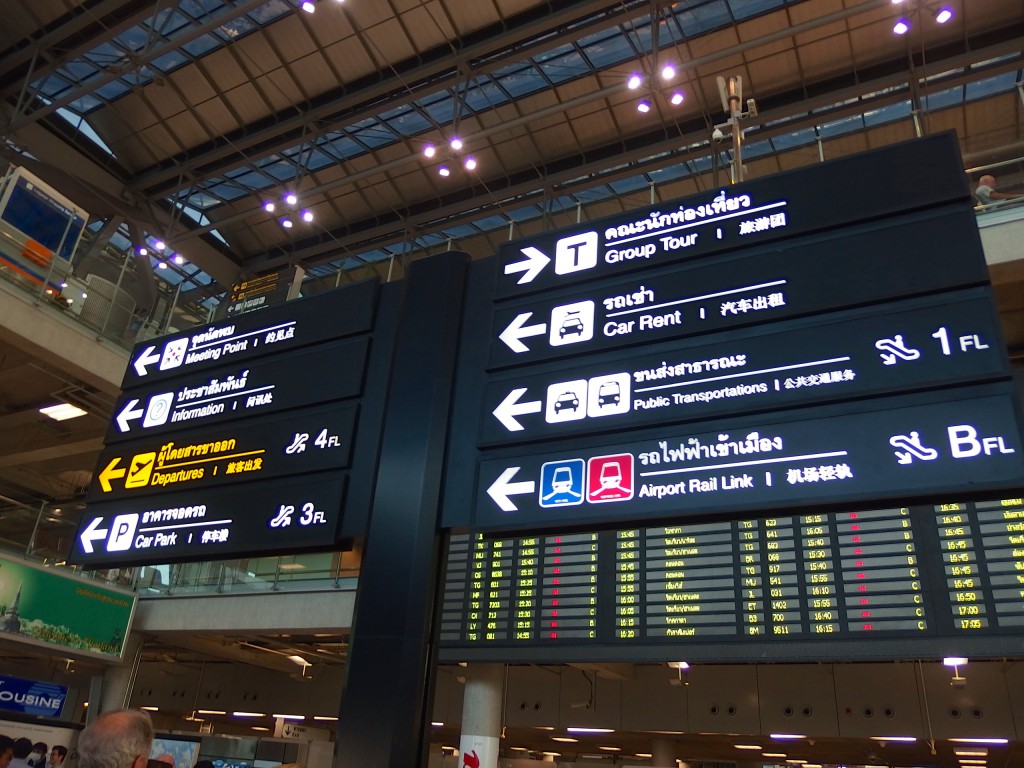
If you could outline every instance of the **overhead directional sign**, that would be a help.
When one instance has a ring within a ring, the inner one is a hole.
[[[938,491],[974,493],[1012,485],[1024,477],[1024,456],[1016,408],[1009,386],[993,386],[962,399],[942,399],[935,396],[870,401],[859,409],[799,411],[788,421],[760,418],[696,425],[696,429],[663,430],[622,443],[594,443],[552,452],[504,453],[481,463],[475,521],[482,527],[513,528],[528,526],[543,528],[606,521],[641,521],[669,517],[680,519],[716,513],[775,509],[785,505],[841,502],[866,497],[912,498]]]
[[[947,133],[824,164],[728,187],[562,230],[503,245],[499,252],[498,299],[700,257],[885,216],[908,207],[908,199],[921,208],[961,200],[965,190],[954,134]]]
[[[791,245],[746,251],[736,257],[701,261],[614,282],[576,288],[571,293],[561,292],[554,298],[502,307],[495,311],[489,364],[499,367],[770,322],[779,319],[988,281],[983,261],[962,256],[979,249],[973,211],[963,210],[956,213],[902,218],[874,229],[854,231],[839,240],[807,239]]]
[[[71,557],[95,567],[142,561],[165,563],[191,559],[217,559],[244,552],[253,554],[320,548],[333,537],[341,514],[345,475],[331,472],[305,475],[295,479],[252,483],[244,486],[169,493],[155,497],[90,504],[86,508]]]
[[[228,321],[216,323],[186,332],[165,337],[135,348],[123,384],[127,388],[201,370],[232,365],[257,357],[278,354],[304,346],[367,331],[371,328],[376,304],[376,281],[370,280],[345,288],[345,311],[337,311],[338,296],[329,293],[282,305],[269,312],[240,315]]]
[[[770,324],[763,329],[699,337],[688,342],[641,347],[628,357],[624,353],[597,364],[545,366],[543,372],[491,379],[485,400],[493,418],[483,421],[482,444],[702,419],[742,412],[799,405],[956,383],[977,377],[1000,375],[1006,363],[990,297],[986,289],[969,289],[958,293],[830,315],[828,323],[816,319]]]
[[[316,345],[287,354],[238,363],[234,366],[196,373],[152,386],[134,388],[121,397],[115,407],[115,418],[108,430],[107,443],[274,412],[354,396],[361,392],[369,339],[358,338]]]
[[[313,408],[305,408],[255,420],[245,420],[175,435],[170,439],[155,438],[120,444],[101,453],[97,469],[97,482],[90,490],[88,501],[102,501],[130,496],[136,497],[180,489],[230,484],[345,467],[349,464],[357,409],[354,403],[337,403]]]

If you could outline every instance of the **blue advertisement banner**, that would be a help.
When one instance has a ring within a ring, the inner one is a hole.
[[[51,717],[59,716],[68,693],[66,686],[29,680],[0,674],[0,709],[31,715]]]

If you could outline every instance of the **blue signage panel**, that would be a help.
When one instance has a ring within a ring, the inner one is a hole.
[[[235,419],[259,417],[282,410],[328,402],[358,395],[362,388],[369,343],[367,336],[356,339],[320,344],[288,354],[239,363],[232,367],[203,372],[127,392],[120,397],[115,407],[115,417],[108,429],[106,443],[202,427]]]
[[[960,494],[1013,489],[1024,486],[1024,455],[1011,386],[994,385],[953,396],[950,392],[877,400],[854,407],[794,411],[785,422],[779,415],[697,424],[692,428],[661,429],[645,438],[633,432],[625,442],[602,443],[595,439],[554,452],[505,452],[481,462],[474,525],[480,529],[525,527],[548,528],[587,523],[625,522],[768,510],[803,504],[853,502],[862,504],[940,494]],[[586,474],[580,499],[575,498],[576,485],[556,470],[573,462],[586,462]]]
[[[729,252],[741,248],[892,215],[899,212],[959,202],[969,207],[970,195],[959,160],[955,134],[947,133],[736,185],[508,243],[499,249],[496,295],[499,299],[577,282],[610,277],[640,269]]]
[[[6,675],[0,675],[0,709],[31,715],[50,717],[58,717],[67,697],[68,690],[66,686],[29,680]]]
[[[730,329],[756,327],[781,319],[988,282],[987,272],[972,209],[965,208],[957,212],[923,214],[845,231],[842,237],[804,239],[791,244],[682,265],[616,281],[605,281],[531,302],[502,302],[495,308],[489,355],[491,369]]]
[[[988,289],[969,289],[961,292],[827,315],[827,322],[820,318],[770,324],[762,328],[704,336],[687,341],[638,347],[630,354],[591,356],[584,361],[532,367],[529,375],[491,377],[484,400],[491,417],[483,421],[481,443],[489,444],[712,418],[742,412],[797,406],[939,386],[1005,375],[1005,353]]]

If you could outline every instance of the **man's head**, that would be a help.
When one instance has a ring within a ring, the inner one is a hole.
[[[60,745],[55,745],[50,752],[49,762],[54,766],[58,766],[62,764],[67,755],[67,747]]]
[[[979,182],[978,182],[980,186],[986,186],[994,188],[996,185],[996,180],[994,176],[990,175],[984,175],[979,178]]]
[[[19,759],[25,759],[32,751],[33,744],[30,739],[23,737],[15,740],[13,750],[13,757]]]
[[[145,768],[152,748],[153,730],[151,719],[146,712],[139,710],[123,710],[102,714],[80,733],[77,747],[79,755],[78,765],[82,768]]]

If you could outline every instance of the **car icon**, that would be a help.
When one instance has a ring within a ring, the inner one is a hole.
[[[559,395],[556,399],[553,407],[555,414],[567,409],[574,411],[579,407],[579,400],[576,394],[570,390]]]
[[[614,381],[606,381],[599,386],[598,393],[598,406],[613,405],[617,405],[620,400],[620,386],[618,382]]]
[[[581,336],[583,335],[585,330],[583,322],[576,312],[569,312],[562,322],[559,328],[559,336],[564,339],[566,336],[571,334]]]

